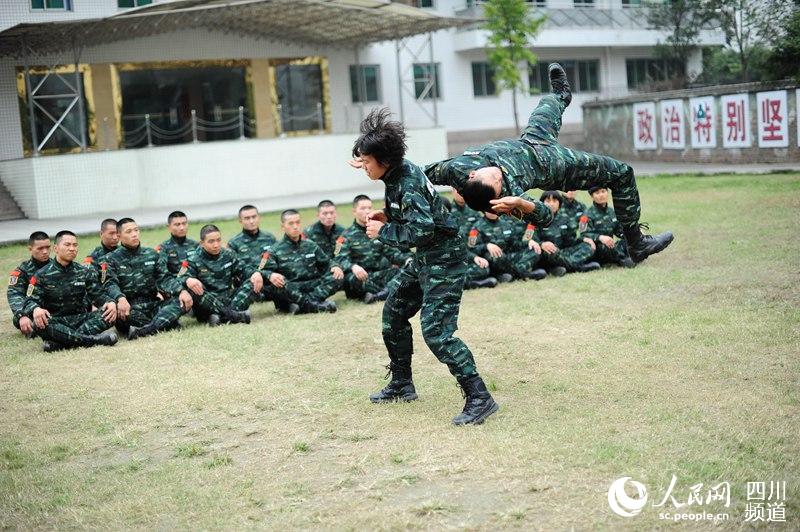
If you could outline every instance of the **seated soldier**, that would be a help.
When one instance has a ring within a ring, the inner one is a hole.
[[[482,216],[479,212],[475,211],[466,205],[464,200],[457,190],[453,189],[453,206],[450,211],[452,216],[456,221],[459,227],[459,235],[468,243],[468,253],[467,268],[464,289],[487,288],[494,288],[498,283],[498,279],[492,276],[489,265],[489,261],[475,252],[474,247],[477,242],[478,232],[475,226]],[[468,242],[473,242],[471,247]]]
[[[553,221],[548,227],[536,227],[534,239],[541,245],[542,252],[540,261],[542,266],[549,270],[550,274],[559,277],[564,275],[568,272],[585,272],[599,269],[600,265],[596,262],[587,262],[593,255],[595,248],[594,242],[590,238],[578,239],[577,234],[577,220],[572,219],[568,214],[560,211],[561,195],[556,191],[547,191],[542,194],[540,200],[553,212]]]
[[[372,210],[372,201],[367,195],[357,195],[353,201],[354,223],[339,237],[340,245],[337,241],[338,251],[333,260],[346,272],[344,280],[344,290],[347,297],[353,299],[362,299],[366,304],[385,300],[388,295],[390,284],[400,271],[399,266],[402,266],[409,257],[393,247],[384,245],[380,240],[367,237],[366,232],[367,216]]]
[[[340,225],[336,224],[337,215],[336,206],[329,200],[323,200],[318,204],[317,211],[318,221],[306,228],[304,233],[307,238],[315,243],[330,257],[335,256],[336,241],[343,233],[345,229]]]
[[[151,335],[170,329],[179,327],[178,321],[181,315],[189,310],[192,304],[192,297],[182,286],[181,282],[169,272],[165,255],[159,253],[154,249],[141,246],[137,222],[130,218],[122,218],[116,223],[121,244],[117,249],[101,258],[101,282],[105,283],[106,291],[117,303],[116,328],[130,340]],[[159,293],[163,295],[164,299],[158,297]]]
[[[335,302],[326,299],[342,288],[344,274],[342,269],[314,242],[305,238],[301,231],[300,215],[296,210],[290,209],[281,213],[281,228],[284,233],[284,238],[271,247],[266,264],[263,270],[263,275],[276,290],[273,294],[273,299],[278,310],[293,313],[336,312],[337,308]]]
[[[487,211],[474,227],[478,233],[474,246],[471,237],[467,245],[489,262],[491,274],[501,282],[509,282],[515,279],[543,279],[548,274],[542,269],[535,269],[540,257],[540,251],[537,244],[533,240],[523,241],[516,229],[517,223],[510,217],[502,217]]]
[[[234,251],[238,259],[248,268],[253,270],[262,269],[266,261],[267,249],[277,241],[272,233],[260,230],[260,213],[254,205],[245,205],[239,209],[238,219],[243,230],[228,241],[227,247]],[[269,286],[266,286],[267,290],[263,290],[256,295],[256,301],[269,300]]]
[[[116,227],[116,220],[109,218],[101,221],[101,229],[100,236],[101,242],[83,261],[84,265],[93,265],[95,269],[99,272],[99,260],[106,254],[117,249],[119,242],[119,238]]]
[[[561,192],[563,203],[561,207],[567,215],[574,219],[578,219],[583,215],[584,215],[587,209],[585,204],[575,199],[576,191],[574,190],[570,191]]]
[[[207,224],[200,229],[200,246],[181,269],[178,275],[179,279],[189,291],[193,300],[192,308],[198,321],[208,323],[209,326],[216,326],[222,323],[250,323],[251,316],[248,310],[254,299],[256,293],[261,291],[263,284],[263,277],[257,270],[247,268],[230,249],[223,248],[221,233],[218,227],[212,224]]]
[[[34,273],[49,263],[51,243],[48,235],[41,231],[36,231],[29,236],[28,247],[30,258],[22,263],[10,273],[7,291],[7,296],[9,307],[12,313],[12,321],[14,326],[29,339],[33,337],[35,333],[33,322],[24,312],[25,300],[29,282]]]
[[[614,263],[627,268],[634,268],[635,264],[628,254],[627,244],[623,236],[621,224],[617,220],[614,209],[608,207],[608,190],[603,187],[596,186],[590,188],[589,192],[593,200],[593,204],[579,220],[579,229],[581,237],[592,239],[596,247],[594,258],[600,264]]]
[[[82,267],[74,262],[78,251],[77,237],[70,231],[59,231],[55,238],[55,257],[31,277],[26,294],[24,312],[33,322],[38,335],[44,340],[43,349],[48,352],[68,348],[101,345],[114,345],[117,341],[116,332],[108,330],[116,319],[116,304],[105,291],[94,267]],[[87,300],[99,308],[95,311],[87,312]]]
[[[194,253],[198,246],[198,242],[192,239],[187,237],[188,227],[188,219],[185,213],[181,211],[173,211],[168,216],[168,226],[171,236],[155,248],[155,250],[165,256],[168,271],[176,276],[182,264],[188,257],[192,253]]]

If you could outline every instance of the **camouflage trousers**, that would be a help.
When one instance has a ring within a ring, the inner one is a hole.
[[[595,241],[596,246],[596,250],[592,259],[599,263],[604,264],[617,264],[622,260],[628,256],[627,244],[625,239],[615,238],[615,245],[613,248],[609,248],[599,241]]]
[[[561,266],[567,269],[567,271],[575,271],[577,267],[589,260],[594,255],[590,245],[586,242],[582,242],[573,246],[567,248],[559,249],[556,253],[550,254],[542,252],[541,257],[540,266],[547,268]]]
[[[333,278],[332,274],[327,273],[318,278],[300,281],[287,281],[283,289],[279,289],[267,282],[264,290],[269,298],[273,299],[276,309],[283,311],[287,311],[291,302],[302,306],[306,303],[311,302],[322,302],[342,288],[343,280],[338,280]]]
[[[477,281],[485,279],[491,275],[490,267],[483,268],[477,265],[474,261],[471,256],[467,258],[467,265],[465,277],[465,283],[473,281]]]
[[[389,284],[400,272],[399,268],[392,267],[381,270],[368,271],[368,276],[366,280],[362,282],[351,272],[345,274],[344,285],[344,290],[347,297],[353,299],[360,299],[368,292],[375,294],[386,288]]]
[[[593,186],[601,186],[611,191],[616,216],[625,229],[638,225],[640,214],[640,199],[635,180],[633,168],[628,164],[610,157],[572,149],[562,146],[557,142],[562,123],[562,115],[566,107],[565,101],[553,93],[542,97],[539,104],[532,113],[520,139],[533,146],[538,163],[542,170],[527,183],[529,189],[556,190],[566,191],[575,190],[587,190]]]
[[[123,321],[118,318],[115,324],[118,330],[126,332],[130,326],[141,327],[152,323],[157,331],[162,331],[177,323],[180,317],[184,312],[177,297],[164,301],[156,300],[130,301],[131,309],[129,318]]]
[[[51,316],[47,326],[43,329],[37,329],[38,335],[44,340],[53,341],[68,347],[79,347],[84,345],[88,336],[99,334],[111,327],[103,318],[101,309],[96,311],[60,316]]]
[[[436,249],[416,254],[411,262],[402,268],[397,283],[393,283],[382,312],[382,334],[391,362],[400,367],[410,369],[413,350],[412,329],[409,319],[421,311],[421,324],[424,341],[440,362],[446,364],[451,374],[459,378],[477,375],[473,354],[462,340],[454,336],[456,329],[467,268],[465,244],[461,238],[454,237],[438,243]]]
[[[210,314],[224,314],[225,309],[235,311],[243,311],[248,309],[255,299],[255,295],[252,283],[248,280],[237,289],[232,289],[226,293],[214,293],[206,288],[202,296],[198,296],[190,291],[193,301],[193,307],[194,314],[197,320],[203,322],[208,321]]]
[[[485,257],[490,263],[491,274],[495,276],[506,273],[510,274],[516,278],[521,278],[525,272],[531,272],[540,260],[540,255],[526,246],[525,249],[516,251],[506,252],[500,257],[493,257],[487,253]]]

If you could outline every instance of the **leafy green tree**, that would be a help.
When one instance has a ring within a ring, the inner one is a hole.
[[[488,40],[490,48],[487,53],[489,62],[494,68],[496,85],[500,90],[505,89],[511,90],[515,128],[520,131],[517,106],[517,92],[522,86],[520,62],[525,61],[530,64],[535,64],[537,60],[536,56],[529,47],[529,43],[536,36],[545,20],[545,17],[533,16],[525,0],[488,0],[484,4],[485,29],[490,32]]]
[[[776,41],[768,62],[767,63],[773,77],[778,79],[787,78],[793,78],[800,81],[800,9],[797,9],[790,17],[786,19],[783,35]]]
[[[667,32],[666,38],[658,43],[655,48],[656,55],[674,64],[677,69],[677,85],[683,85],[686,81],[687,76],[686,65],[686,60],[694,50],[698,48],[700,31],[709,24],[710,12],[703,8],[703,4],[694,0],[674,0],[666,2],[662,0],[651,0],[645,3],[648,24],[652,27]]]

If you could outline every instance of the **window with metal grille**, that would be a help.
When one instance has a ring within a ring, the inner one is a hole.
[[[429,63],[415,63],[413,66],[415,94],[416,99],[434,99],[434,93],[437,99],[441,99],[440,70],[440,63],[433,64]]]
[[[31,10],[43,10],[66,11],[72,11],[72,0],[31,0]]]
[[[665,59],[643,58],[626,59],[627,82],[628,88],[633,89],[655,82],[665,81],[672,78],[679,73],[680,65],[674,62]]]
[[[532,89],[537,90],[542,93],[546,93],[550,91],[549,77],[548,72],[548,65],[553,62],[560,63],[565,70],[573,92],[596,92],[600,90],[599,83],[599,60],[557,60],[555,61],[540,62],[536,65],[529,65],[529,84]]]
[[[380,71],[380,65],[350,65],[349,69],[351,90],[352,103],[367,102],[377,102],[381,101]]]
[[[473,89],[474,96],[494,96],[496,93],[496,88],[494,79],[495,71],[494,67],[490,64],[486,62],[473,62],[472,65]]]

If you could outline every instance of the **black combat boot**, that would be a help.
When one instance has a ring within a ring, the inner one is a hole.
[[[50,340],[44,340],[43,343],[43,348],[44,352],[54,352],[67,349],[67,347],[57,342]]]
[[[223,315],[225,319],[228,323],[242,323],[249,324],[251,321],[251,314],[249,310],[241,311],[235,311],[228,308],[223,309]]]
[[[337,306],[335,302],[330,300],[326,300],[315,303],[318,312],[323,313],[321,312],[335,313],[337,310]]]
[[[514,277],[509,273],[503,273],[497,277],[498,282],[501,283],[508,283],[513,281]]]
[[[367,292],[362,299],[364,303],[369,304],[377,302],[386,300],[388,296],[388,290],[389,289],[385,288],[380,291],[376,293]]]
[[[566,268],[562,266],[558,266],[551,268],[549,271],[550,275],[552,275],[556,277],[563,277],[567,272]]]
[[[468,281],[465,288],[469,289],[486,288],[492,288],[496,287],[499,282],[497,278],[493,277],[487,277],[483,279]]]
[[[116,344],[118,340],[118,336],[114,330],[109,330],[97,335],[89,335],[84,337],[84,346],[88,347],[100,345],[108,346],[112,346]]]
[[[576,272],[588,272],[598,270],[602,267],[598,262],[592,261],[593,262],[588,262],[581,264],[576,267]]]
[[[560,97],[565,103],[567,106],[571,103],[572,95],[570,85],[565,71],[561,65],[557,63],[551,63],[548,67],[549,78],[551,86],[552,92]]]
[[[627,268],[634,268],[636,265],[633,261],[629,256],[626,256],[617,263],[622,267]]]
[[[461,387],[464,396],[466,400],[463,411],[452,420],[455,425],[476,424],[481,424],[489,416],[499,409],[499,405],[496,403],[487,389],[482,379],[479,375],[466,378],[459,378],[458,382]]]
[[[214,327],[219,326],[221,322],[221,316],[215,313],[211,313],[208,317],[207,323],[209,327]]]
[[[127,337],[128,341],[134,340],[138,338],[144,337],[156,334],[158,332],[155,325],[149,322],[147,325],[140,327],[136,327],[131,325],[128,330]]]
[[[381,390],[370,395],[369,398],[372,403],[403,402],[408,402],[418,399],[412,379],[411,367],[401,367],[392,362],[386,367],[389,371],[388,377],[391,373],[391,379],[387,386]]]
[[[547,272],[543,269],[539,268],[541,269],[537,269],[530,271],[521,273],[523,278],[529,280],[539,280],[543,279],[547,276]]]
[[[671,232],[665,232],[654,236],[642,234],[640,228],[642,226],[646,228],[646,224],[641,224],[625,230],[625,237],[628,244],[629,255],[634,263],[640,263],[649,256],[658,253],[666,248],[673,241],[674,237]]]

